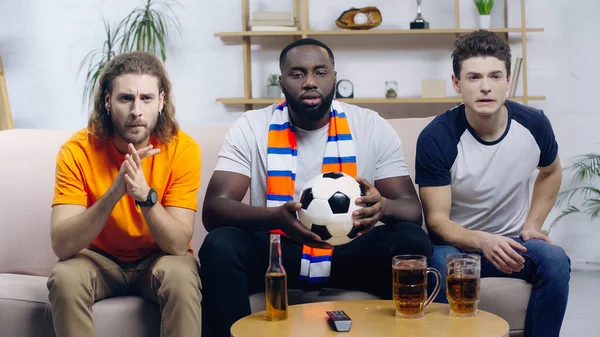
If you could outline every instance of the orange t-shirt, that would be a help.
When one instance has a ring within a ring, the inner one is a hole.
[[[115,179],[125,156],[117,151],[111,140],[100,140],[84,128],[73,135],[60,149],[57,158],[54,195],[52,206],[59,204],[72,204],[90,207],[105,194]],[[151,138],[154,148],[159,148],[162,152],[142,160],[142,167],[148,185],[156,190],[159,202],[164,206],[185,208],[197,211],[197,193],[200,185],[201,167],[201,154],[199,145],[186,133],[179,131],[168,145]],[[101,233],[92,241],[89,248],[102,250],[121,261],[134,261],[160,250],[151,233],[140,209],[129,195],[125,194],[112,211]]]

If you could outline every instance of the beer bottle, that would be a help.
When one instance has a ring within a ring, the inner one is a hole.
[[[287,293],[287,275],[282,264],[281,252],[280,235],[278,234],[270,234],[270,259],[269,266],[266,272],[265,279],[266,307],[266,312],[267,320],[272,321],[277,321],[287,319],[288,315],[287,308],[288,304]]]

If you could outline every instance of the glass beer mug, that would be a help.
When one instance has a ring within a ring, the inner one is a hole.
[[[463,317],[476,316],[480,297],[480,279],[481,257],[476,254],[470,254],[458,253],[456,254],[451,254],[446,257],[446,266],[447,270],[446,277],[446,295],[450,308],[449,315],[454,316]]]
[[[438,294],[440,290],[441,275],[438,270],[427,266],[427,261],[425,256],[419,255],[399,255],[393,257],[392,266],[393,290],[393,299],[395,303],[396,311],[396,315],[403,318],[419,318],[424,316],[425,310],[431,302]],[[428,298],[427,293],[427,273],[433,273],[436,278],[436,285],[434,290]]]

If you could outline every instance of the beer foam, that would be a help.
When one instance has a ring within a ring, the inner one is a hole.
[[[401,261],[396,261],[393,267],[393,268],[398,269],[408,270],[417,269],[426,269],[426,267],[422,262],[418,261],[413,261],[399,260]]]

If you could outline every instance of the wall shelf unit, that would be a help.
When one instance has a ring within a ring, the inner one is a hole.
[[[5,130],[11,129],[14,127],[13,122],[9,101],[7,85],[3,66],[2,57],[0,54],[0,131]]]
[[[293,0],[294,4],[293,8],[295,24],[298,30],[292,31],[252,31],[249,26],[250,16],[250,0],[242,0],[242,31],[230,32],[217,32],[213,36],[223,38],[241,38],[243,61],[244,83],[244,96],[239,98],[217,98],[216,101],[227,105],[242,104],[246,110],[251,110],[254,105],[267,105],[280,101],[280,99],[256,98],[252,96],[251,51],[251,43],[253,37],[289,36],[295,40],[301,38],[321,36],[392,35],[417,35],[421,34],[444,35],[454,35],[458,37],[463,34],[476,30],[476,28],[460,28],[459,0],[454,0],[455,28],[443,29],[424,29],[420,30],[400,29],[342,30],[311,30],[309,26],[309,19],[308,0]],[[527,69],[527,33],[544,32],[544,28],[526,27],[525,8],[525,0],[521,0],[521,26],[516,28],[493,28],[487,30],[500,34],[508,41],[508,33],[520,33],[521,37],[522,59],[521,75],[519,79],[522,85],[522,97],[510,97],[510,99],[528,104],[529,101],[535,101],[546,100],[545,96],[529,96],[528,92]],[[461,103],[460,97],[448,97],[439,98],[407,97],[400,97],[395,99],[379,98],[367,98],[339,99],[342,101],[359,105],[364,104],[401,104],[412,103],[416,104],[433,103]],[[508,17],[507,0],[504,0],[504,24],[508,27]]]
[[[295,31],[255,31],[225,32],[215,33],[215,37],[233,37],[256,36],[292,36],[296,37],[309,36],[360,35],[405,35],[434,34],[438,35],[443,34],[460,34],[469,33],[475,29],[423,29],[419,30],[401,29],[373,29],[371,30],[317,30]],[[492,28],[487,30],[498,33],[519,33],[523,30],[519,28]],[[526,28],[525,32],[543,32],[545,28]]]
[[[340,101],[353,104],[377,104],[422,103],[461,103],[461,97],[424,98],[422,97],[405,97],[403,98],[397,98],[393,99],[383,98],[363,98],[341,99],[337,99]],[[277,103],[283,99],[259,98],[217,98],[217,102],[225,104],[248,104],[252,105],[254,104],[261,105]],[[529,96],[528,100],[532,101],[533,100],[538,101],[545,100],[545,96]],[[523,102],[525,98],[521,97],[511,97],[511,100]]]

